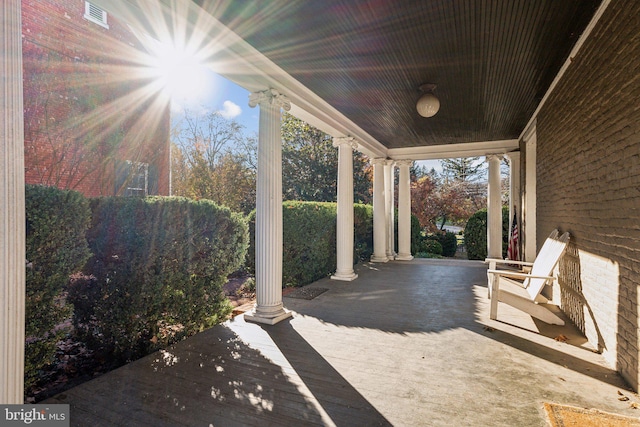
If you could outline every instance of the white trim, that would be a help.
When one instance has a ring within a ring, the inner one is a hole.
[[[141,196],[135,192],[143,192],[142,196],[145,197],[149,195],[148,186],[149,163],[127,160],[126,163],[129,167],[128,175],[126,183],[125,195],[130,196]],[[144,178],[143,187],[133,187],[132,185],[139,183],[139,179],[143,172],[144,174]],[[130,194],[135,193],[137,194]]]
[[[103,9],[89,1],[85,1],[85,12],[83,17],[87,20],[97,24],[109,30],[108,20],[107,22],[108,17],[107,12]],[[102,15],[99,19],[98,15]]]
[[[504,154],[511,151],[517,150],[519,146],[518,140],[501,140],[499,141],[491,141],[449,144],[391,149],[388,150],[388,156],[395,160],[409,159],[412,160],[431,160],[451,158],[459,158],[484,156],[494,154]]]
[[[500,166],[502,157],[498,155],[487,155],[488,169],[487,198],[487,256],[491,258],[502,258],[502,214],[501,191],[501,185]]]
[[[537,203],[536,199],[537,189],[536,167],[537,161],[536,157],[537,141],[536,129],[535,125],[528,134],[528,139],[524,140],[525,146],[525,184],[523,202],[523,210],[522,214],[523,222],[523,243],[524,261],[532,262],[535,260],[537,251],[537,239],[536,235],[537,229]]]
[[[24,157],[23,71],[23,62],[21,48],[21,0],[3,0],[0,4],[0,21],[3,25],[0,41],[3,51],[3,58],[0,62],[0,72],[4,81],[0,86],[0,128],[2,133],[0,161],[0,240],[0,345],[2,356],[0,375],[0,404],[20,404],[24,403],[25,295],[25,284],[26,256]]]
[[[521,167],[520,162],[521,154],[518,150],[517,152],[512,152],[505,154],[509,162],[509,232],[510,234],[513,227],[513,220],[514,214],[521,212],[521,186],[520,182],[521,176]],[[518,223],[522,221],[518,215],[517,219]],[[515,212],[513,211],[515,206]]]
[[[552,82],[529,121],[525,127],[519,138],[524,140],[529,139],[525,134],[533,127],[535,127],[535,120],[539,112],[571,64],[578,53],[609,5],[611,0],[603,0],[592,19],[583,32],[574,46],[565,62]]]

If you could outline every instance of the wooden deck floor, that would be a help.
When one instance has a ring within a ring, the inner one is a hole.
[[[317,425],[359,426],[431,426],[472,425],[485,426],[546,425],[541,403],[548,401],[601,409],[624,414],[635,414],[626,402],[619,402],[617,392],[626,387],[617,374],[605,366],[600,356],[589,351],[573,328],[543,327],[529,317],[501,305],[498,322],[488,320],[485,265],[477,262],[418,260],[359,266],[360,277],[355,282],[340,282],[324,279],[310,286],[330,289],[312,300],[285,298],[285,305],[294,312],[293,318],[272,327],[246,323],[241,316],[48,400],[49,403],[71,403],[71,424],[79,426],[294,426]],[[571,338],[569,343],[554,342],[553,337],[561,332]]]

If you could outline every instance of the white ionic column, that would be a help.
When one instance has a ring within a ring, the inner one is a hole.
[[[24,355],[25,331],[25,240],[24,133],[22,72],[21,25],[21,0],[3,0],[0,6],[0,45],[2,46],[0,102],[2,106],[0,130],[0,301],[0,404],[22,404],[24,400]]]
[[[348,137],[341,137],[333,139],[333,145],[338,148],[337,211],[336,251],[337,261],[337,269],[335,274],[331,278],[335,280],[352,281],[358,277],[353,268],[354,236],[353,177],[353,149],[357,148],[354,138]]]
[[[384,158],[375,158],[372,162],[374,171],[373,182],[373,239],[374,251],[371,258],[371,262],[387,262],[388,258],[386,252],[387,244],[385,204],[384,166],[386,161]]]
[[[510,171],[510,175],[509,182],[510,186],[509,191],[509,229],[511,233],[513,217],[516,214],[520,215],[521,211],[521,200],[520,181],[521,177],[520,168],[520,151],[516,152],[512,152],[505,154],[509,161]]]
[[[500,176],[500,167],[501,157],[497,155],[491,155],[486,157],[489,165],[488,194],[488,207],[487,230],[487,250],[489,258],[502,258],[502,212]]]
[[[413,259],[411,252],[411,206],[410,183],[410,167],[414,161],[410,160],[401,160],[396,162],[399,167],[398,207],[398,253],[396,260],[409,260]]]
[[[272,325],[292,315],[284,309],[282,301],[282,253],[283,249],[282,224],[282,150],[281,127],[281,107],[287,111],[291,108],[288,100],[274,89],[250,94],[249,104],[252,108],[260,104],[258,147],[258,169],[257,173],[255,258],[256,266],[256,308],[245,315],[245,320]]]
[[[389,260],[394,260],[396,255],[394,246],[395,240],[394,236],[395,228],[394,191],[394,171],[395,161],[389,159],[385,163],[384,169],[385,191],[385,209],[387,242],[386,253]]]

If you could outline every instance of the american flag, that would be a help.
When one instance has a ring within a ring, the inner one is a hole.
[[[518,233],[517,216],[518,215],[514,214],[508,248],[507,253],[507,259],[512,260],[519,260],[518,241]]]

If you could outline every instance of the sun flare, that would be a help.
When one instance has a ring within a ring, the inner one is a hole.
[[[207,89],[207,77],[205,68],[195,54],[171,45],[160,45],[155,53],[155,60],[153,66],[160,85],[165,93],[170,96],[172,101],[179,102],[193,102],[203,95]]]

